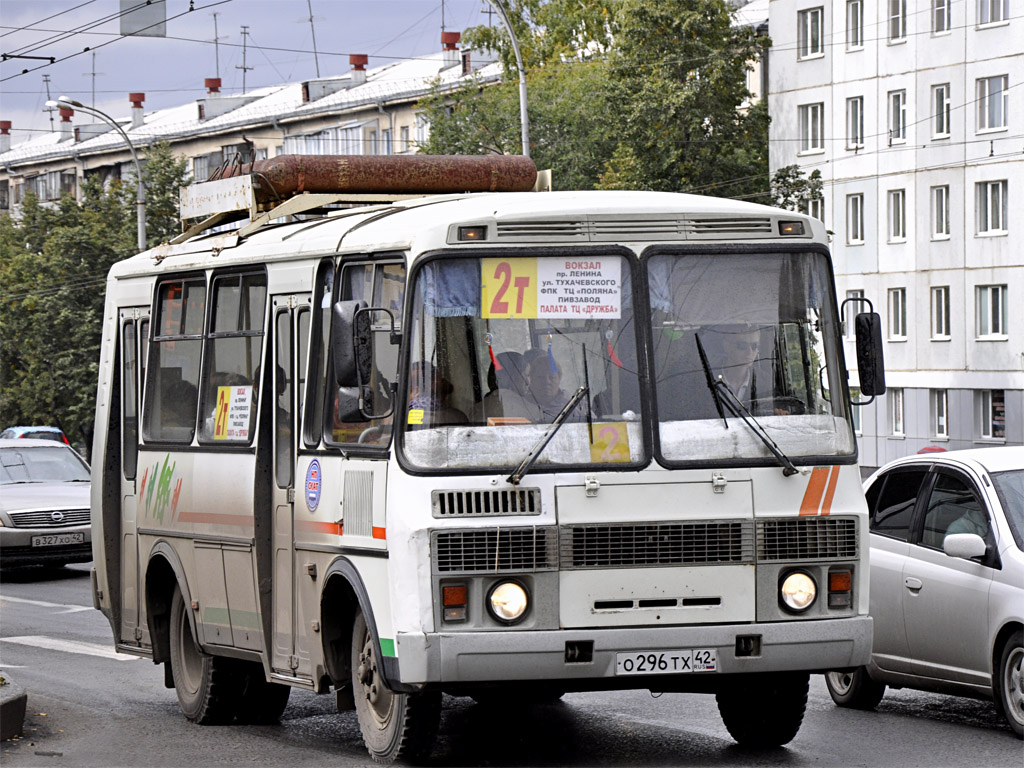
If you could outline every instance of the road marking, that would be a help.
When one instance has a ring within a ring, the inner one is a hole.
[[[39,648],[100,657],[121,661],[129,661],[138,660],[137,656],[119,653],[108,646],[77,641],[64,640],[43,636],[23,636],[19,637],[6,637],[0,638],[0,642],[4,642]]]
[[[61,613],[69,613],[94,610],[93,606],[85,606],[62,604],[57,604],[48,602],[12,597],[4,595],[0,595],[0,603],[4,601],[18,603],[34,605],[42,607],[55,608],[61,608],[66,609]]]

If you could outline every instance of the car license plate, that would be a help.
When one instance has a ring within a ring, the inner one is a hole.
[[[715,649],[690,649],[674,651],[638,651],[616,654],[616,675],[665,674],[703,672],[717,672],[717,655]]]
[[[35,547],[58,546],[84,543],[84,532],[75,532],[62,534],[40,535],[31,537],[31,546]]]

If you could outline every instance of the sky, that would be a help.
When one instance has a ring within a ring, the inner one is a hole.
[[[205,96],[204,79],[218,76],[218,62],[223,94],[241,94],[244,79],[246,89],[313,78],[329,76],[349,71],[348,54],[367,53],[370,67],[441,50],[442,4],[445,30],[454,31],[489,22],[483,0],[345,0],[166,0],[167,38],[119,36],[120,0],[1,0],[0,5],[0,54],[55,57],[57,61],[9,58],[0,64],[0,119],[12,121],[12,145],[51,129],[44,75],[48,75],[50,99],[63,94],[119,118],[128,116],[130,92],[144,92],[146,111],[183,104]],[[249,28],[244,74],[242,24]],[[314,58],[313,31],[318,55]],[[54,126],[60,116],[53,112]]]

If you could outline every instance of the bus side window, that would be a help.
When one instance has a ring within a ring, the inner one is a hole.
[[[137,403],[137,389],[138,383],[137,366],[136,323],[130,320],[123,325],[122,336],[122,387],[123,421],[122,436],[123,440],[122,451],[122,462],[124,477],[128,480],[135,479],[137,464],[137,418],[138,414]]]
[[[331,308],[333,299],[334,267],[332,260],[325,260],[319,265],[313,304],[313,323],[309,343],[309,366],[310,378],[306,383],[305,402],[313,407],[305,407],[303,426],[304,441],[307,447],[317,447],[321,439],[323,419],[323,407],[327,374],[327,346],[329,341]]]
[[[155,332],[150,349],[152,359],[146,384],[146,407],[143,413],[143,437],[148,442],[191,443],[195,433],[197,401],[205,312],[205,277],[168,279],[157,285]]]
[[[277,485],[282,488],[291,487],[293,474],[292,459],[292,397],[293,387],[291,317],[289,311],[281,311],[276,316],[276,327],[275,331],[277,350],[275,365],[274,390],[275,414],[274,420],[276,451],[276,461],[275,474]]]

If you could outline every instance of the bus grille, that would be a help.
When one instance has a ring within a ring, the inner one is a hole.
[[[471,572],[475,573],[526,572],[557,569],[557,538],[554,527],[524,527],[434,531],[431,535],[434,573]]]
[[[682,523],[638,523],[564,526],[561,532],[560,555],[562,569],[619,568],[746,563],[753,562],[753,529],[751,521],[697,521]]]
[[[432,492],[432,513],[435,518],[493,516],[498,515],[541,515],[541,503],[540,490],[536,488],[517,488],[519,489],[481,490],[438,490]]]
[[[858,549],[857,521],[850,518],[805,517],[801,518],[757,520],[757,548],[759,561],[776,561],[830,559],[851,559],[857,557]]]
[[[74,526],[87,525],[91,522],[90,509],[73,509],[69,510],[38,510],[10,513],[12,527],[33,528],[61,528]]]

